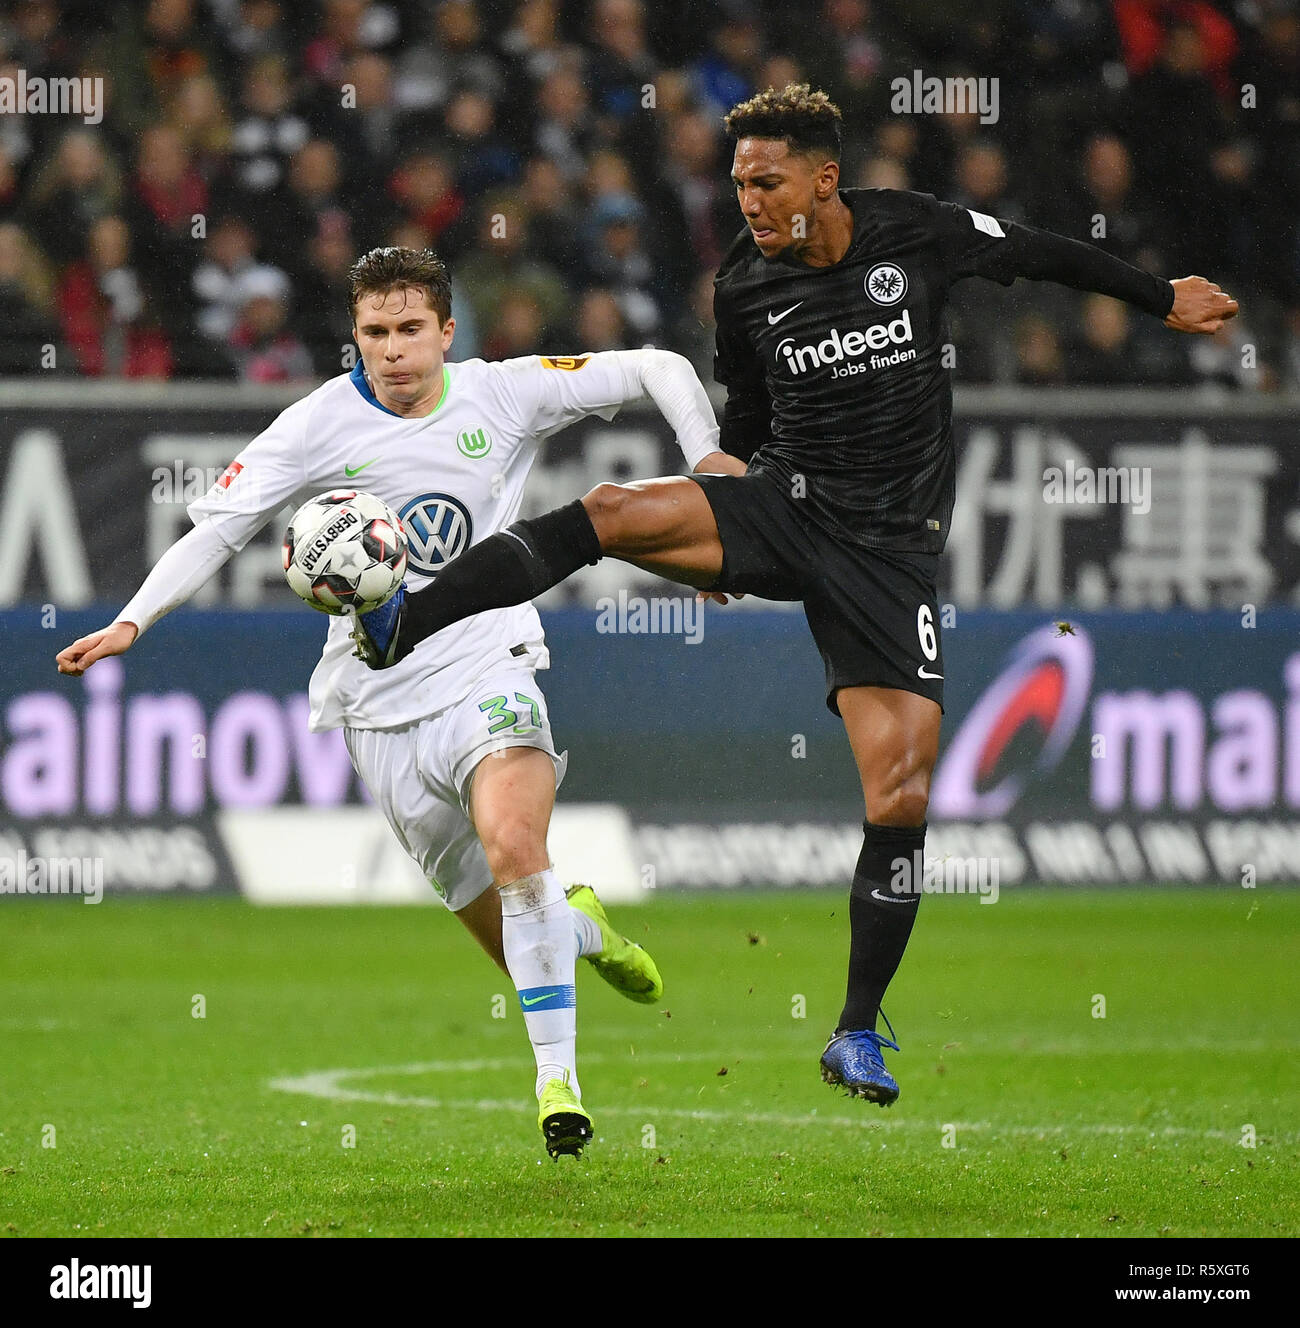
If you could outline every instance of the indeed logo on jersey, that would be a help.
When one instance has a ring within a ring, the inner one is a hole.
[[[915,359],[916,348],[907,344],[914,340],[909,310],[904,310],[897,319],[842,334],[834,327],[823,341],[796,346],[793,338],[785,338],[776,348],[778,364],[783,359],[793,375],[798,375],[818,366],[837,365],[831,377],[846,377],[866,371],[867,366],[877,369]],[[872,354],[866,364],[859,361],[845,364],[839,362],[863,356],[869,351],[882,351],[891,346],[899,347],[890,354]]]

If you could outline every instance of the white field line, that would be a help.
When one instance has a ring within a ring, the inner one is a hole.
[[[819,1115],[815,1109],[805,1114],[674,1108],[647,1105],[627,1106],[601,1104],[601,1115],[629,1116],[643,1119],[667,1117],[711,1123],[747,1123],[780,1126],[830,1126],[860,1131],[939,1131],[953,1126],[957,1130],[1031,1138],[1052,1135],[1142,1136],[1151,1139],[1209,1139],[1238,1144],[1241,1131],[1165,1126],[1154,1128],[1135,1124],[1087,1123],[1016,1125],[990,1121],[930,1122],[897,1117],[874,1119]],[[528,1068],[517,1058],[422,1062],[393,1066],[331,1069],[275,1078],[268,1083],[269,1090],[336,1101],[358,1101],[390,1106],[473,1111],[533,1112],[534,1106],[527,1098],[495,1099],[436,1097],[370,1090],[344,1084],[345,1079],[471,1073],[507,1069],[524,1070]],[[635,1056],[636,1062],[716,1059],[716,1054],[651,1053]],[[588,1053],[582,1063],[628,1061],[624,1054]],[[1272,1136],[1273,1142],[1290,1144],[1300,1140],[1300,1135]],[[738,1057],[737,1064],[763,1056]]]

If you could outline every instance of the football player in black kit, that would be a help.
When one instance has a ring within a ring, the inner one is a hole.
[[[375,668],[395,663],[419,641],[466,615],[534,598],[584,565],[610,555],[726,601],[727,593],[800,601],[825,665],[828,706],[841,717],[859,770],[865,806],[864,839],[850,891],[851,934],[846,1005],[821,1059],[822,1078],[856,1096],[889,1106],[900,1094],[880,1051],[897,1045],[875,1030],[882,997],[901,960],[917,911],[930,779],[938,752],[944,671],[935,572],[951,525],[955,468],[944,304],[951,284],[974,275],[1009,284],[1019,276],[1115,296],[1184,333],[1213,333],[1238,311],[1234,300],[1199,275],[1167,282],[1088,245],[908,191],[839,188],[840,114],[824,93],[791,85],[760,93],[724,117],[734,148],[732,178],[745,224],[715,276],[716,379],[728,389],[719,447],[735,458],[734,473],[599,485],[581,500],[510,527],[467,550],[419,594],[404,594],[357,622],[358,653]]]

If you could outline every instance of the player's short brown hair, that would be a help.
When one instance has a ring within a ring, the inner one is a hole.
[[[385,295],[394,290],[423,290],[441,325],[445,325],[451,314],[451,283],[444,264],[432,251],[390,246],[372,249],[355,262],[349,272],[349,312],[355,321],[358,301],[365,295]]]
[[[723,119],[725,129],[732,140],[748,137],[784,140],[792,153],[821,154],[824,159],[839,161],[842,147],[842,113],[823,90],[812,91],[809,84],[790,83],[779,92],[771,87],[736,105]]]

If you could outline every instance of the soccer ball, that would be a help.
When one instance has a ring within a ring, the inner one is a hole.
[[[289,586],[312,608],[333,615],[369,612],[386,602],[398,590],[407,568],[408,540],[397,514],[376,496],[352,490],[335,490],[314,497],[294,512],[283,541],[283,566]]]

